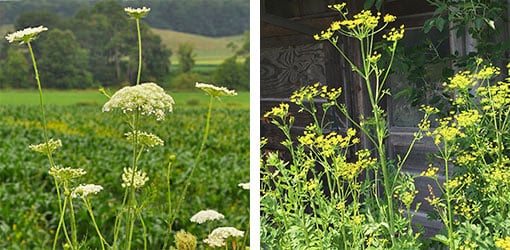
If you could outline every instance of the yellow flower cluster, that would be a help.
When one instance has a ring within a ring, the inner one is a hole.
[[[495,243],[496,247],[498,247],[504,250],[510,250],[510,236],[506,236],[505,238],[501,238],[497,239]]]
[[[344,179],[348,181],[351,181],[357,177],[365,168],[370,167],[376,164],[376,159],[370,157],[370,152],[365,149],[355,152],[358,159],[356,162],[352,162],[339,161],[335,162],[335,175],[339,178]]]
[[[336,10],[339,12],[343,12],[341,11],[345,8],[346,4],[347,3],[342,3],[338,4],[328,5],[328,8]]]
[[[438,145],[442,142],[452,142],[460,138],[466,137],[465,133],[464,133],[457,127],[455,123],[452,123],[452,119],[451,117],[447,117],[440,120],[439,121],[439,126],[432,132],[427,132],[427,136],[433,137],[434,138],[434,142],[437,146]]]
[[[457,73],[454,77],[450,77],[449,79],[449,83],[443,83],[443,86],[445,86],[447,91],[448,90],[456,91],[460,90],[464,90],[464,91],[475,86],[477,82],[474,80],[472,76],[470,71],[462,71]]]
[[[477,110],[473,109],[471,110],[464,110],[459,113],[455,115],[455,120],[456,120],[459,127],[468,127],[477,125],[480,121],[481,120],[481,116]]]
[[[439,167],[435,167],[431,164],[429,164],[429,166],[427,170],[422,172],[420,175],[421,176],[429,177],[433,178],[431,177],[436,177],[439,170]]]
[[[459,246],[459,250],[474,250],[479,249],[479,246],[474,242],[468,241],[470,240],[465,240],[462,245]]]
[[[298,105],[300,105],[305,101],[312,101],[314,97],[318,96],[319,95],[321,91],[319,89],[319,83],[316,83],[316,84],[305,86],[298,90],[293,93],[290,98],[290,101]]]
[[[317,150],[325,157],[329,157],[337,153],[337,150],[346,148],[353,144],[359,143],[359,138],[353,138],[356,133],[356,129],[349,128],[345,137],[335,132],[332,132],[326,135],[318,135],[314,132],[315,128],[314,126],[307,126],[303,136],[298,137],[298,142],[301,144]]]
[[[479,87],[477,90],[477,94],[482,97],[480,103],[485,111],[490,111],[486,113],[489,115],[496,115],[493,112],[502,110],[508,107],[510,103],[510,84],[503,82],[498,82],[497,84],[492,86],[486,87]]]
[[[485,66],[474,76],[478,79],[482,79],[480,80],[486,79],[490,79],[500,74],[500,69],[497,67],[491,65],[489,66]]]
[[[347,16],[348,12],[345,8],[346,4],[342,2],[342,4],[329,5],[328,7],[339,12],[345,20],[339,21],[335,21],[331,23],[329,28],[313,36],[317,40],[331,40],[331,39],[336,31],[344,35],[361,39],[372,35],[382,30],[387,24],[396,20],[395,16],[387,13],[382,19],[382,27],[376,31],[376,29],[379,25],[381,17],[381,12],[374,13],[370,10],[363,10],[359,13],[355,14],[350,20]],[[391,41],[400,40],[403,36],[403,25],[400,30],[393,29],[392,33],[387,37],[392,39]],[[332,40],[336,42],[336,39]]]
[[[475,204],[472,200],[468,201],[464,200],[458,204],[454,206],[454,214],[462,216],[468,220],[472,219],[478,214],[479,210],[479,206]]]
[[[477,156],[475,153],[471,152],[465,152],[467,153],[463,153],[457,156],[454,162],[459,166],[468,166],[477,161]]]
[[[289,104],[285,103],[281,103],[279,106],[275,107],[273,107],[271,111],[266,112],[264,115],[264,117],[277,117],[281,119],[285,119],[286,115],[287,116],[289,108]]]
[[[388,41],[397,42],[395,41],[401,40],[404,36],[404,25],[401,25],[399,29],[397,30],[395,27],[391,28],[391,29],[388,34],[383,35],[383,39],[385,39]]]

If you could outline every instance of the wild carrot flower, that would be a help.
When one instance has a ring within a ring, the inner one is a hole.
[[[136,134],[138,143],[144,146],[151,147],[151,148],[155,146],[160,146],[164,145],[164,141],[160,138],[154,134],[136,130],[133,132],[129,132],[125,134],[127,138],[128,141],[132,141],[134,138],[132,137]]]
[[[238,186],[243,189],[248,190],[250,189],[250,184],[249,182],[247,183],[239,183]]]
[[[9,34],[5,37],[8,41],[10,43],[16,42],[20,42],[20,44],[26,43],[36,39],[38,34],[39,34],[44,31],[48,30],[49,29],[43,26],[38,26],[40,27],[29,27],[19,31],[14,32]]]
[[[182,230],[178,232],[177,232],[174,237],[177,250],[195,250],[197,245],[197,238],[192,234],[183,230]]]
[[[139,188],[143,186],[149,179],[146,175],[146,173],[141,170],[134,171],[133,168],[124,168],[124,172],[121,177],[122,179],[122,187],[125,188],[129,187],[133,184],[134,189],[135,188]],[[130,182],[132,182],[133,179],[133,183]]]
[[[123,10],[128,14],[128,15],[134,18],[139,19],[144,17],[149,13],[151,9],[146,7],[138,8],[136,8],[128,7]]]
[[[225,243],[225,239],[228,239],[230,237],[243,237],[244,233],[244,232],[237,229],[233,227],[221,227],[214,229],[208,236],[208,238],[203,240],[206,243],[211,247],[220,247],[225,246],[226,242]]]
[[[210,84],[200,83],[197,82],[195,86],[195,87],[200,89],[204,91],[209,95],[214,97],[229,96],[235,96],[237,95],[236,91],[227,89],[228,88],[222,87],[218,87]]]
[[[86,170],[79,168],[72,168],[68,167],[54,166],[56,167],[51,167],[49,171],[49,174],[61,180],[69,180],[73,179],[78,178],[86,174]]]
[[[190,221],[193,222],[200,224],[201,224],[207,221],[210,221],[222,219],[224,218],[224,215],[214,210],[201,210],[190,218]]]
[[[93,184],[81,184],[73,190],[71,194],[72,197],[74,198],[78,197],[83,198],[87,197],[90,194],[96,194],[102,190],[103,188],[102,186]]]
[[[35,145],[30,145],[29,148],[34,151],[44,154],[48,154],[53,152],[58,148],[62,147],[62,143],[60,139],[54,140],[56,139],[49,139],[47,143],[43,143]]]
[[[129,112],[139,111],[141,115],[148,116],[155,116],[157,120],[164,120],[166,112],[172,112],[173,110],[174,99],[170,95],[166,94],[164,90],[156,84],[151,82],[149,83],[143,83],[139,85],[125,87],[119,90],[111,96],[110,100],[103,105],[103,112],[107,112],[118,109],[125,113],[131,113]]]

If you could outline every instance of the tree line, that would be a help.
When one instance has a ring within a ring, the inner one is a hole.
[[[144,19],[151,27],[166,29],[215,37],[224,36],[237,35],[242,33],[249,28],[249,0],[164,0],[122,1],[116,0],[116,2],[124,7],[139,7],[144,6],[151,7],[151,14]],[[89,7],[97,4],[101,0],[24,0],[22,1],[0,1],[0,24],[12,24],[24,11],[45,10],[51,12],[63,17],[73,17],[82,7]]]
[[[48,88],[90,88],[99,86],[112,87],[134,82],[136,78],[138,59],[138,45],[135,24],[124,12],[123,7],[119,2],[110,0],[96,3],[95,5],[83,7],[76,12],[74,16],[69,18],[61,17],[50,11],[32,11],[21,14],[17,19],[14,25],[14,29],[19,30],[26,27],[43,25],[48,27],[48,31],[41,34],[37,42],[33,45],[38,61],[41,78]],[[173,52],[163,45],[159,36],[152,33],[149,26],[143,22],[141,24],[143,56],[143,68],[142,81],[168,82],[170,71],[170,58]],[[22,46],[6,46],[7,41],[2,38],[0,54],[0,87],[23,88],[32,87],[32,76],[27,50]],[[249,36],[245,36],[245,44],[240,48],[235,48],[233,57],[228,59],[215,70],[231,74],[231,76],[215,73],[207,80],[218,80],[238,89],[249,89],[249,60],[246,52],[241,52],[249,47]],[[183,53],[178,50],[179,61],[194,60],[190,56],[193,52]],[[180,74],[189,74],[194,62],[187,69],[181,70]],[[194,74],[191,80],[200,80]],[[239,53],[245,60],[239,60]]]

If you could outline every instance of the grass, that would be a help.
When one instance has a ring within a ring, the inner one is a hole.
[[[230,42],[241,44],[243,37],[242,35],[215,38],[169,30],[152,28],[152,31],[161,37],[163,45],[164,44],[173,51],[173,55],[171,59],[173,65],[178,65],[176,54],[179,44],[184,43],[189,43],[195,45],[195,51],[197,55],[196,60],[196,64],[215,65],[219,64],[225,59],[232,55],[232,50],[226,47]]]
[[[108,99],[96,90],[74,90],[70,91],[54,90],[45,90],[44,93],[45,104],[50,105],[64,106],[73,105],[103,105]],[[28,105],[30,106],[39,105],[39,93],[35,90],[0,90],[0,106],[9,105],[13,105],[17,106],[22,105]],[[189,107],[193,106],[197,107],[208,104],[209,97],[202,92],[170,92],[170,93],[176,102],[176,108],[183,104]],[[249,109],[249,92],[240,92],[237,96],[222,99],[216,103],[215,107],[224,108]]]

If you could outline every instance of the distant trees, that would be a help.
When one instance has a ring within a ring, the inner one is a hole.
[[[32,87],[31,85],[32,83],[31,70],[29,62],[25,56],[20,50],[8,48],[7,51],[5,60],[0,62],[0,87],[4,88],[7,87],[18,87],[25,88]]]
[[[62,89],[65,88],[91,88],[93,81],[92,73],[88,69],[88,50],[81,48],[73,33],[69,30],[52,29],[48,31],[45,37],[39,41],[40,55],[38,60],[39,64],[40,76],[42,80],[46,85],[45,87]]]
[[[217,37],[222,36],[236,35],[241,33],[249,28],[249,0],[167,0],[163,1],[159,0],[145,0],[143,1],[116,1],[122,7],[139,7],[144,6],[151,7],[151,14],[144,19],[152,27],[179,31]],[[36,11],[47,10],[48,13],[56,13],[56,15],[66,18],[74,17],[77,10],[86,7],[90,7],[99,2],[98,0],[25,0],[21,1],[0,1],[0,23],[6,24],[13,23],[17,19],[21,12],[29,10]],[[46,25],[51,28],[49,23]]]
[[[94,85],[111,86],[116,86],[124,82],[135,83],[138,62],[137,39],[135,23],[124,12],[122,5],[117,1],[110,0],[97,3],[93,6],[83,8],[78,11],[73,18],[63,19],[49,12],[29,12],[21,15],[15,24],[16,29],[21,29],[26,27],[43,25],[48,27],[49,31],[42,34],[39,40],[33,45],[40,62],[41,77],[50,88],[89,88]],[[167,76],[169,72],[171,51],[163,46],[159,37],[151,32],[148,26],[142,23],[143,66],[142,81],[158,81]],[[8,64],[13,65],[19,62],[19,51],[6,55],[0,52],[0,61],[4,61],[2,65]],[[4,79],[12,87],[23,87],[22,83],[17,84],[16,76],[6,75],[3,69],[2,74]]]
[[[250,69],[250,57],[249,59],[250,45],[249,32],[245,32],[244,37],[244,41],[241,47],[237,47],[233,44],[228,45],[234,50],[234,55],[227,59],[219,65],[214,74],[213,78],[216,83],[232,88],[240,90],[249,90],[250,86],[250,79],[249,75]]]
[[[194,51],[194,47],[192,44],[188,43],[181,43],[183,44],[179,44],[177,54],[181,73],[189,73],[195,64],[195,60],[196,54]]]

